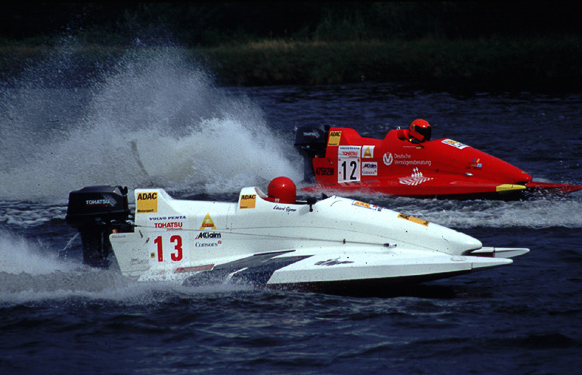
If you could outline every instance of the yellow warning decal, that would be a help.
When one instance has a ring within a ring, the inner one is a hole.
[[[199,230],[212,229],[214,230],[217,229],[212,219],[209,214],[208,212],[202,222],[202,224]]]
[[[250,195],[243,195],[241,196],[239,208],[242,209],[251,209],[255,208],[256,202],[256,197],[255,193]]]
[[[328,146],[337,146],[341,143],[340,142],[342,131],[331,131],[329,135]]]
[[[426,226],[428,226],[430,222],[422,219],[400,213],[398,214],[398,218],[399,218],[411,221],[412,222]]]
[[[156,213],[158,209],[158,192],[144,192],[137,194],[136,203],[136,213]]]

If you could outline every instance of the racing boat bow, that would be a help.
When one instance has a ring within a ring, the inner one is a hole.
[[[287,179],[285,193],[272,194],[271,184],[268,196],[256,187],[243,187],[236,202],[216,202],[172,199],[163,189],[135,189],[136,208],[133,220],[127,207],[127,191],[120,187],[91,187],[71,192],[66,220],[81,231],[86,262],[97,264],[106,262],[110,245],[123,275],[140,280],[162,280],[195,285],[210,283],[246,283],[271,287],[338,292],[386,291],[387,285],[392,284],[428,281],[513,263],[510,257],[527,253],[529,249],[484,247],[478,239],[421,219],[363,202],[335,196],[320,200],[294,201],[295,185]]]

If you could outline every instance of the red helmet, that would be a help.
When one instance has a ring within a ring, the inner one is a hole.
[[[429,123],[425,120],[421,119],[415,119],[411,124],[409,130],[411,136],[421,142],[430,141],[431,135],[431,127]]]
[[[293,181],[289,178],[281,176],[273,179],[268,186],[268,199],[278,203],[292,204],[296,202],[296,186]]]

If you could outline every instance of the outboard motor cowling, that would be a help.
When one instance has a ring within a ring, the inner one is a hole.
[[[315,182],[315,176],[312,159],[316,157],[325,157],[329,127],[324,128],[308,127],[299,127],[296,132],[295,147],[304,158],[304,181],[311,183]]]
[[[111,245],[109,239],[109,235],[114,232],[127,232],[132,230],[133,226],[129,220],[130,214],[127,195],[128,191],[127,187],[115,186],[90,186],[76,191],[70,192],[66,220],[71,226],[76,228],[80,233],[83,247],[83,259],[86,264],[98,267],[105,267],[109,265],[108,257],[111,252]]]

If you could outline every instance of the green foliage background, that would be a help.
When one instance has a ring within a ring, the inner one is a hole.
[[[256,85],[281,84],[332,84],[362,81],[415,81],[440,85],[501,86],[581,89],[582,85],[582,30],[579,26],[582,6],[577,2],[547,1],[512,2],[490,1],[412,2],[268,3],[34,3],[11,3],[0,5],[0,78],[5,80],[15,76],[27,65],[39,60],[61,47],[63,36],[74,36],[80,63],[88,68],[107,65],[103,60],[112,59],[124,50],[131,48],[153,48],[169,43],[187,50],[193,59],[204,62],[223,84]]]

